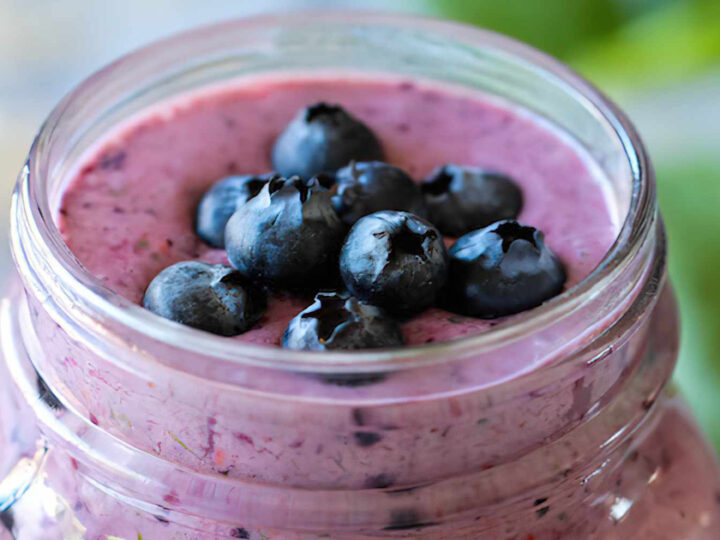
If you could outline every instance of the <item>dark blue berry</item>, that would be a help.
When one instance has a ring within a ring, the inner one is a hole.
[[[501,220],[516,218],[522,206],[522,192],[515,182],[505,175],[473,167],[466,167],[455,165],[445,165],[435,170],[421,185],[428,211],[429,220],[444,234],[450,236],[459,236]]]
[[[327,104],[321,102],[301,110],[280,135],[275,142],[272,152],[272,161],[274,169],[286,177],[297,175],[303,178],[309,178],[322,173],[333,173],[353,160],[377,160],[383,158],[382,148],[378,140],[370,129],[340,106]]]
[[[420,311],[432,305],[445,282],[448,264],[448,256],[442,237],[435,227],[422,218],[406,212],[381,211],[362,218],[352,228],[343,246],[340,257],[340,268],[343,281],[350,292],[362,301],[379,306],[393,313],[407,315]]]
[[[562,263],[554,253],[545,245],[543,233],[532,227],[511,220],[499,222],[461,237],[450,249],[450,268],[444,300],[450,310],[461,314],[475,317],[492,318],[514,314],[537,306],[562,292],[566,277]]]
[[[361,303],[355,298],[342,294],[321,292],[316,295],[314,303],[290,321],[283,338],[283,347],[299,350],[347,350],[398,347],[403,345],[403,338],[398,323],[387,315],[379,308]]]
[[[307,288],[319,284],[326,284],[336,280],[338,253],[347,229],[332,208],[330,201],[330,193],[320,185],[316,179],[306,181],[295,178],[288,180],[278,178],[270,181],[258,195],[239,208],[226,225],[226,246],[228,259],[241,273],[251,279],[278,286]]]
[[[232,530],[230,536],[233,538],[246,539],[250,539],[250,535],[248,531],[244,528],[240,527],[241,528],[236,528]]]
[[[179,262],[166,268],[156,276],[147,288],[143,301],[144,307],[165,318],[196,328],[220,335],[231,336],[240,334],[251,328],[261,317],[266,305],[265,293],[253,285],[240,273],[229,267],[221,265],[211,265],[195,261]]]
[[[423,196],[417,183],[400,168],[378,161],[371,162],[354,162],[338,171],[336,178],[336,187],[332,198],[333,206],[345,223],[350,226],[362,217],[381,210],[401,210],[425,217],[426,211]]]
[[[223,248],[225,227],[229,219],[239,206],[243,204],[258,194],[262,188],[274,175],[268,174],[257,176],[253,175],[231,176],[216,182],[204,195],[197,209],[196,224],[197,234],[207,243],[214,247]]]

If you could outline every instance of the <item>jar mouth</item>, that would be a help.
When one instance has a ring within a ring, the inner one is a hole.
[[[204,27],[179,34],[140,49],[116,61],[85,80],[53,110],[35,139],[13,200],[12,252],[22,271],[39,272],[29,264],[19,234],[27,235],[51,271],[52,279],[39,277],[46,295],[63,294],[73,305],[82,308],[75,314],[93,328],[101,321],[103,326],[118,327],[175,348],[233,362],[300,371],[370,372],[431,364],[494,349],[546,328],[582,307],[608,284],[617,279],[637,254],[651,227],[655,212],[655,190],[652,170],[639,135],[624,114],[592,84],[556,59],[516,40],[490,31],[459,23],[406,15],[324,11],[253,17]],[[291,351],[271,346],[255,345],[216,336],[163,319],[104,287],[98,278],[89,273],[71,253],[53,219],[53,209],[48,196],[39,189],[36,179],[55,171],[42,171],[40,155],[47,150],[48,142],[68,111],[72,109],[80,92],[113,70],[189,40],[201,40],[227,29],[264,28],[287,25],[324,24],[330,25],[344,21],[366,26],[381,25],[424,32],[472,47],[490,47],[525,62],[544,77],[552,79],[609,125],[623,150],[632,178],[632,190],[628,211],[616,240],[595,269],[579,283],[543,305],[500,322],[482,333],[448,341],[393,349],[352,352],[313,352]],[[25,218],[22,225],[16,223],[21,214]]]

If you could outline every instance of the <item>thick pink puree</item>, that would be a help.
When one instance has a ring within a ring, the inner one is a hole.
[[[59,225],[68,244],[83,265],[112,290],[140,303],[146,286],[161,269],[177,261],[193,259],[226,263],[224,252],[210,248],[195,235],[193,225],[195,209],[201,195],[216,180],[231,173],[262,173],[270,170],[270,148],[276,136],[300,108],[321,100],[341,104],[368,124],[382,140],[388,161],[403,168],[419,180],[440,164],[451,163],[482,166],[509,174],[522,186],[525,204],[519,219],[546,232],[546,242],[559,254],[568,271],[568,288],[582,280],[599,263],[617,235],[617,223],[600,178],[578,148],[535,117],[467,94],[407,82],[370,79],[262,79],[195,95],[136,118],[98,145],[67,189],[61,204]],[[457,316],[432,308],[403,325],[408,344],[447,340],[484,331],[492,322]],[[309,303],[308,298],[275,298],[271,298],[267,314],[258,326],[236,338],[249,343],[278,345],[288,321]]]
[[[114,290],[139,303],[148,283],[165,266],[184,259],[224,260],[224,252],[208,248],[193,232],[196,203],[210,184],[230,172],[256,173],[268,170],[270,149],[275,138],[298,109],[319,100],[341,103],[368,123],[382,139],[389,160],[419,178],[445,162],[480,165],[506,172],[522,185],[525,201],[521,219],[546,231],[548,243],[566,263],[570,287],[587,275],[603,256],[615,236],[615,225],[601,183],[577,149],[535,118],[458,91],[380,79],[277,79],[246,81],[165,104],[121,128],[93,151],[69,186],[62,203],[60,225],[70,247],[86,267]],[[366,486],[376,476],[391,472],[397,485],[409,485],[472,470],[524,450],[583,415],[587,406],[606,392],[633,356],[634,343],[621,347],[614,362],[597,366],[586,380],[577,374],[536,398],[499,405],[494,418],[487,418],[486,403],[469,390],[492,385],[546,362],[548,353],[523,340],[479,362],[473,357],[421,369],[399,370],[377,383],[353,387],[328,384],[321,379],[283,370],[231,369],[222,378],[246,390],[226,397],[192,379],[170,381],[172,400],[159,406],[160,389],[148,393],[144,381],[131,379],[107,365],[107,373],[53,325],[39,324],[41,342],[51,345],[64,384],[81,392],[88,412],[104,428],[171,461],[212,472],[229,470],[229,476],[271,483],[330,488]],[[442,340],[486,330],[492,322],[461,317],[436,309],[422,313],[403,327],[410,344]],[[309,303],[308,298],[275,297],[262,323],[239,339],[276,346],[289,320]],[[362,446],[354,440],[360,424],[361,430],[383,429],[382,444]],[[361,403],[399,402],[396,408],[369,407],[359,423],[352,402]],[[199,369],[201,377],[209,367],[192,356],[186,369]],[[558,328],[561,344],[581,339]],[[112,380],[122,381],[127,396],[117,390]],[[445,392],[460,394],[456,400],[443,397]],[[176,357],[161,360],[176,366]]]
[[[551,381],[494,392],[475,391],[540,363],[532,344],[520,341],[501,358],[467,358],[422,369],[399,370],[376,384],[354,388],[330,385],[307,375],[237,365],[220,386],[173,370],[148,369],[145,379],[78,342],[46,316],[38,301],[30,309],[44,356],[43,376],[73,398],[77,410],[101,429],[139,449],[138,463],[148,454],[180,468],[161,479],[162,489],[148,483],[147,498],[163,501],[146,513],[129,509],[125,501],[98,493],[68,456],[55,452],[48,460],[49,477],[87,529],[86,538],[214,538],[288,539],[392,537],[477,539],[481,529],[487,538],[534,540],[627,538],[676,540],[687,530],[716,531],[718,489],[713,458],[698,437],[698,432],[674,403],[659,400],[655,419],[642,434],[622,431],[650,410],[673,365],[675,353],[675,306],[666,292],[652,317],[638,323],[628,340],[609,349],[609,354]],[[202,244],[193,231],[194,208],[209,185],[229,173],[267,172],[271,143],[298,109],[319,100],[340,103],[369,124],[383,141],[388,160],[420,179],[436,166],[449,162],[487,167],[509,174],[522,186],[525,203],[520,219],[545,231],[547,242],[566,264],[569,288],[587,276],[603,257],[617,234],[618,220],[602,179],[580,149],[538,118],[482,97],[447,88],[385,79],[315,78],[246,80],[186,97],[139,115],[98,143],[79,167],[61,202],[59,225],[72,252],[110,289],[138,303],[148,283],[164,266],[183,260],[225,261],[224,253]],[[445,340],[486,330],[492,322],[459,317],[433,308],[403,325],[409,344]],[[308,304],[308,298],[273,297],[262,324],[236,339],[252,343],[276,345],[289,319]],[[175,516],[199,492],[207,495],[207,510]],[[264,487],[289,491],[271,499],[250,496]],[[180,467],[207,475],[188,486]],[[178,524],[193,519],[196,533]],[[614,450],[613,437],[619,433],[624,443]],[[297,518],[308,534],[294,533]],[[556,330],[564,344],[566,326]],[[231,518],[214,518],[226,508]],[[633,511],[617,519],[634,500]],[[628,369],[642,361],[643,370]],[[593,336],[606,328],[590,328]]]

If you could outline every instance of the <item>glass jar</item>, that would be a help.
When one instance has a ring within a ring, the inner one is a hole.
[[[123,58],[89,78],[58,105],[37,136],[15,190],[12,213],[12,247],[20,279],[10,286],[2,304],[3,404],[0,424],[3,446],[0,510],[6,533],[18,538],[241,538],[262,539],[359,538],[640,539],[716,538],[720,529],[720,473],[715,457],[681,402],[666,386],[676,359],[678,339],[677,309],[665,278],[665,237],[657,211],[653,173],[639,138],[623,114],[587,82],[554,59],[503,36],[458,24],[390,15],[315,13],[256,18],[208,27],[165,40]],[[442,81],[508,100],[541,116],[578,141],[608,178],[622,232],[603,261],[586,280],[544,305],[470,338],[389,352],[314,354],[251,346],[166,322],[108,291],[77,262],[64,243],[54,221],[60,197],[81,156],[97,138],[139,110],[191,89],[271,72],[357,72]],[[515,373],[503,358],[526,356],[525,371]],[[320,384],[317,379],[330,377],[343,384]]]

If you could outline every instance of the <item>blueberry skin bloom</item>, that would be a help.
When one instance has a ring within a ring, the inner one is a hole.
[[[383,152],[379,141],[370,129],[340,106],[321,102],[301,110],[278,137],[272,149],[272,163],[275,170],[285,177],[297,175],[303,178],[309,178],[323,173],[332,174],[352,160],[378,160],[383,158]]]
[[[418,185],[409,175],[399,168],[380,161],[353,162],[336,173],[336,183],[332,200],[333,206],[343,221],[350,226],[362,217],[381,210],[403,210],[425,218],[426,210],[423,196]]]
[[[306,181],[295,178],[288,180],[277,178],[270,181],[258,195],[239,208],[227,223],[225,234],[225,242],[228,259],[238,271],[252,280],[283,287],[302,288],[333,282],[338,273],[337,264],[339,250],[347,229],[331,207],[330,193],[314,179]]]
[[[438,168],[430,174],[420,186],[425,198],[429,219],[443,234],[456,237],[501,220],[516,218],[521,210],[523,201],[521,190],[513,180],[502,174],[474,167],[466,167],[449,164]]]
[[[448,265],[448,255],[439,231],[427,221],[410,213],[394,211],[381,211],[362,218],[353,226],[343,246],[340,257],[340,268],[342,277],[348,290],[361,301],[378,306],[392,313],[405,316],[418,312],[432,305],[446,280]]]
[[[446,307],[453,312],[480,318],[492,318],[510,315],[530,309],[561,293],[566,279],[566,274],[560,259],[545,245],[543,232],[512,220],[499,222],[461,237],[450,249],[450,269],[444,297]]]
[[[224,233],[226,224],[238,207],[257,195],[265,184],[272,178],[276,176],[272,172],[264,175],[246,175],[226,177],[213,184],[210,189],[206,192],[198,205],[196,219],[196,231],[202,240],[214,247],[224,248]]]
[[[224,336],[234,336],[245,332],[261,319],[266,306],[266,297],[264,292],[253,285],[243,276],[232,268],[222,265],[211,265],[196,261],[186,261],[177,263],[164,269],[152,280],[145,293],[142,306],[160,316],[201,330]]]
[[[334,350],[349,350],[398,347],[403,346],[403,337],[398,323],[379,308],[362,303],[349,295],[330,292],[322,292],[315,295],[315,302],[291,320],[283,336],[283,346],[288,349],[317,351]]]

